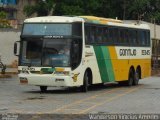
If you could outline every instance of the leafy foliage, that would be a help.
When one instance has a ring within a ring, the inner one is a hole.
[[[36,5],[32,6],[26,6],[24,7],[24,11],[27,16],[31,16],[33,13],[37,13],[38,16],[53,15],[92,15],[104,17],[114,18],[118,17],[120,19],[127,19],[142,20],[151,22],[151,20],[155,19],[155,20],[159,25],[160,23],[160,0],[71,0],[62,0],[64,1],[56,0],[40,0]]]
[[[11,27],[9,21],[5,19],[7,15],[8,14],[3,11],[1,11],[0,14],[0,28],[10,28]]]
[[[50,0],[42,1],[43,0],[39,1],[38,2],[36,5],[26,5],[23,10],[27,17],[31,16],[32,14],[37,13],[37,16],[41,16],[52,15],[54,11],[55,5],[54,0]]]
[[[3,11],[0,11],[0,19],[5,19],[7,15],[7,13]]]

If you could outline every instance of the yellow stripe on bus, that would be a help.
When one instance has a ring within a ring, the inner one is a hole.
[[[133,66],[135,70],[140,64],[141,70],[141,78],[143,78],[151,75],[151,60],[149,59],[118,59],[116,52],[116,51],[115,47],[111,46],[107,48],[109,48],[109,49],[112,63],[114,75],[115,75],[115,81],[121,81],[128,80],[128,76],[130,67]]]

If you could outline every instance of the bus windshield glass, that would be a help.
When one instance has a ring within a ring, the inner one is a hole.
[[[72,41],[77,40],[81,41],[82,39],[82,23],[78,22],[74,22],[76,23],[24,23],[23,28],[21,36],[21,43],[20,64],[26,66],[24,65],[31,66],[40,66],[65,67],[70,66],[70,57],[71,45]],[[51,37],[49,36],[63,36],[61,37]],[[83,44],[78,43],[80,47]]]
[[[28,40],[30,41],[23,41],[22,44],[22,48],[21,55],[20,64],[23,65],[27,65],[29,66],[33,64],[35,65],[39,65],[41,64],[41,60],[42,54],[41,55],[43,43],[42,41],[34,41]]]
[[[62,67],[66,67],[70,66],[70,55],[71,43],[71,39],[59,39],[57,40],[46,40],[44,44],[43,53],[42,65],[45,66],[50,66],[55,67],[59,66]]]
[[[57,23],[55,24],[51,23],[53,24],[49,24],[45,23],[46,24],[40,23],[25,23],[23,27],[22,34],[23,35],[58,35],[67,36],[72,34],[72,24],[64,23],[65,24],[61,23],[57,24]]]
[[[41,66],[62,67],[66,67],[70,66],[70,55],[71,43],[71,39],[48,39],[44,40],[35,40],[23,41],[22,46],[23,46],[21,58],[20,63],[21,65],[34,66]]]

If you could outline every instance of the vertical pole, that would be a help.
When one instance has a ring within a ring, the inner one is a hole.
[[[157,40],[157,68],[159,68],[159,53],[160,41],[158,38]]]
[[[154,52],[153,59],[154,57],[153,61],[154,59],[153,63],[153,67],[156,69],[157,69],[158,63],[158,39],[156,37],[156,22],[155,18],[153,18],[154,30],[154,43],[153,41],[154,45]]]
[[[154,43],[156,43],[155,46],[155,67],[157,70],[158,66],[158,39],[155,37],[157,37],[156,34],[156,21],[154,17],[154,37],[156,42]]]

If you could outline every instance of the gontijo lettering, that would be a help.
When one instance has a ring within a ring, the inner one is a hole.
[[[120,56],[136,56],[136,49],[120,49],[119,52]]]

